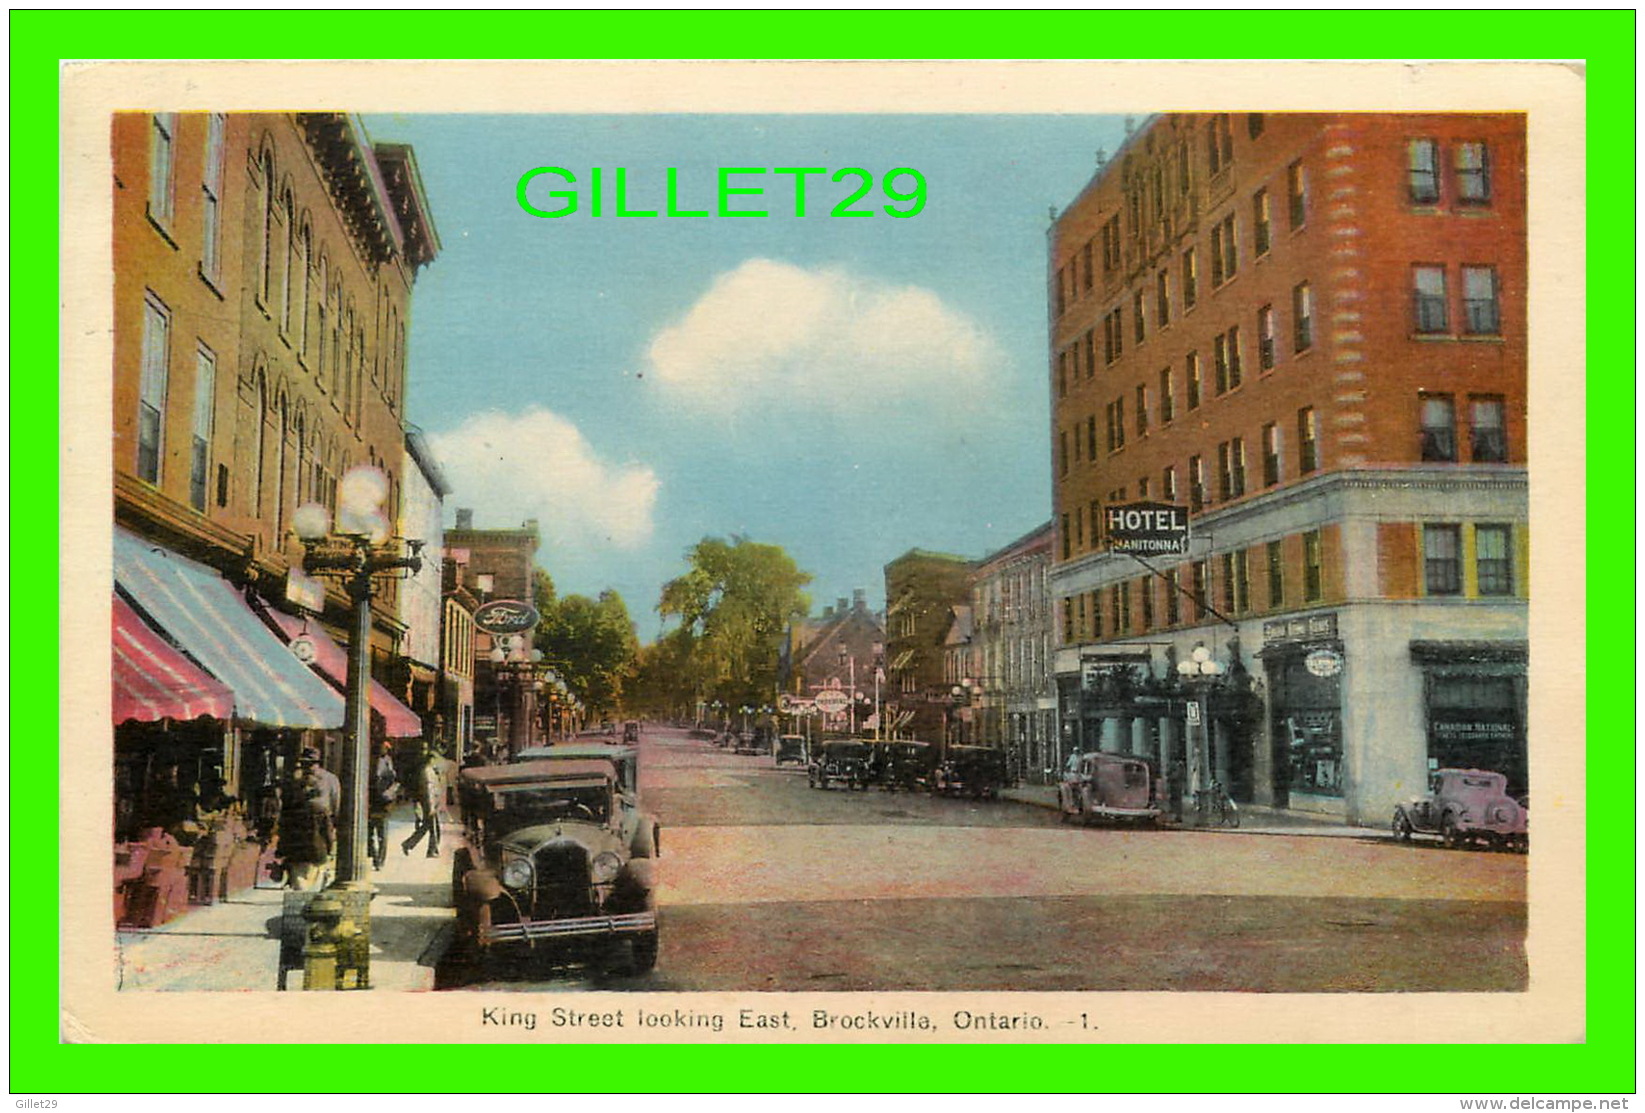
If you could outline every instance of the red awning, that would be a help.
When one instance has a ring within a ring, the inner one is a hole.
[[[301,634],[313,642],[316,653],[311,666],[341,691],[347,692],[347,653],[316,623],[306,623],[302,618],[265,608],[263,613],[276,627],[278,632],[288,643]],[[418,737],[424,732],[421,719],[379,682],[371,680],[368,690],[368,699],[374,714],[379,717],[385,728],[385,736],[391,738]]]
[[[233,692],[193,663],[146,624],[117,592],[113,597],[113,722],[120,723],[132,720],[148,722],[167,718],[185,720],[202,716],[226,720],[232,717],[234,702]]]

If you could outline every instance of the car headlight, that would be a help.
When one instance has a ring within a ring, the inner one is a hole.
[[[501,878],[504,885],[513,889],[527,888],[531,886],[533,878],[533,869],[529,859],[521,857],[508,859],[504,862],[501,873]]]
[[[591,867],[591,874],[594,884],[607,884],[614,880],[623,867],[622,859],[616,854],[610,851],[603,851],[594,858]]]

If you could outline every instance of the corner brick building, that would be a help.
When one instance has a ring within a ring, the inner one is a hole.
[[[1067,748],[1125,750],[1153,756],[1180,793],[1216,776],[1238,799],[1383,823],[1397,797],[1421,790],[1433,765],[1493,767],[1526,787],[1527,550],[1525,121],[1518,115],[1335,115],[1168,114],[1147,119],[1055,222],[1049,238],[1054,566],[1060,731]],[[1105,508],[1143,500],[1187,507],[1192,537],[1187,555],[1137,558],[1111,550],[1103,525]],[[1202,644],[1223,671],[1200,688],[1184,682],[1176,666]],[[1190,697],[1204,698],[1206,728],[1188,723]]]

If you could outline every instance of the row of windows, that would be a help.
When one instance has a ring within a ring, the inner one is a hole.
[[[1479,463],[1506,463],[1509,457],[1504,398],[1494,395],[1469,395],[1467,402],[1469,461]],[[1448,394],[1425,393],[1419,396],[1420,430],[1420,458],[1425,462],[1456,462],[1460,460],[1457,430],[1457,410],[1455,396]]]
[[[1448,268],[1442,264],[1419,264],[1412,267],[1412,315],[1414,332],[1423,335],[1449,335],[1456,332],[1455,324],[1460,323],[1464,335],[1493,336],[1501,333],[1501,318],[1496,268],[1488,265],[1460,265],[1461,287],[1461,315],[1454,315],[1448,280]]]
[[[145,291],[137,429],[137,476],[158,486],[162,480],[166,457],[165,422],[170,381],[172,313],[163,301],[153,291]],[[207,504],[211,448],[214,426],[214,407],[217,355],[203,340],[197,340],[194,353],[195,366],[189,458],[190,476],[189,504],[203,512]],[[219,492],[220,505],[226,504],[226,490]]]
[[[226,116],[216,113],[206,114],[206,135],[201,166],[201,250],[199,264],[201,276],[214,287],[219,284],[221,251],[221,202],[223,186]],[[176,214],[178,113],[156,113],[150,115],[148,215],[169,237]]]
[[[1438,206],[1446,196],[1459,206],[1488,206],[1492,199],[1491,160],[1488,143],[1480,141],[1457,142],[1450,147],[1450,158],[1446,159],[1439,141],[1429,138],[1414,138],[1407,142],[1407,179],[1409,199],[1413,205]]]

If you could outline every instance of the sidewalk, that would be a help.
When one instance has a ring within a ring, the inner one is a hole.
[[[115,936],[117,987],[123,990],[205,991],[275,991],[277,986],[283,889],[274,887],[247,890],[211,906],[200,906],[155,929],[119,931]],[[401,807],[388,820],[389,857],[382,872],[371,877],[377,892],[371,903],[371,985],[376,990],[430,990],[434,984],[434,968],[451,940],[454,914],[450,907],[451,851],[461,832],[458,824],[442,818],[441,854],[436,858],[426,857],[426,841],[404,856],[398,846],[414,829],[409,808]],[[302,970],[288,974],[287,989],[301,990]]]
[[[1241,824],[1239,828],[1207,827],[1202,828],[1187,824],[1166,824],[1174,829],[1205,831],[1215,833],[1330,837],[1372,839],[1393,837],[1387,829],[1351,826],[1339,817],[1272,808],[1250,804],[1239,804]],[[1001,798],[1050,809],[1058,808],[1057,791],[1054,786],[1024,786],[1001,790]]]

